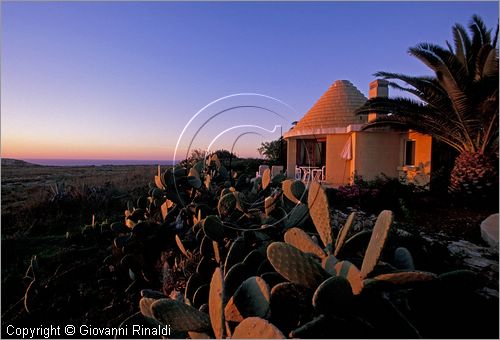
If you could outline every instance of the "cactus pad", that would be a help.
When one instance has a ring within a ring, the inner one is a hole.
[[[433,273],[417,271],[410,271],[408,272],[399,272],[384,274],[379,275],[374,277],[375,280],[389,282],[398,285],[405,285],[424,282],[430,281],[434,280],[437,276]]]
[[[342,228],[341,229],[335,243],[335,247],[334,256],[338,256],[340,250],[344,244],[347,237],[353,225],[353,222],[356,216],[356,212],[352,212],[348,217],[346,222]]]
[[[223,290],[224,282],[223,275],[221,270],[218,266],[215,270],[212,277],[210,285],[209,298],[209,309],[210,321],[216,338],[220,339],[224,338],[225,334],[224,306],[223,304],[224,298],[224,294]]]
[[[224,217],[230,215],[234,210],[236,208],[237,202],[236,198],[232,192],[229,192],[220,198],[217,206],[218,212],[221,217]]]
[[[261,318],[257,317],[249,317],[244,320],[236,327],[234,332],[231,338],[238,339],[285,339],[285,337],[281,331],[276,327],[267,321]]]
[[[263,248],[258,248],[260,249],[255,249],[250,252],[245,258],[243,261],[248,267],[250,271],[254,274],[256,274],[258,270],[258,269],[263,262],[267,260],[265,256],[265,249]]]
[[[242,262],[246,254],[246,243],[243,237],[239,237],[234,240],[230,247],[225,261],[224,270],[225,276],[234,264]]]
[[[213,256],[214,254],[213,241],[209,237],[205,236],[202,239],[199,249],[201,256],[206,257],[208,258]]]
[[[204,284],[206,285],[201,285],[196,291],[193,297],[193,304],[192,302],[193,307],[198,308],[199,308],[204,304],[208,302],[209,291],[210,287],[208,284]]]
[[[143,316],[149,318],[154,319],[154,316],[151,309],[151,305],[158,299],[143,297],[139,302],[140,311]]]
[[[245,280],[236,291],[227,304],[225,308],[225,319],[228,321],[241,322],[244,318],[254,316],[265,318],[269,312],[270,292],[267,283],[260,277],[253,276]]]
[[[259,275],[266,281],[266,282],[270,288],[272,288],[278,284],[284,282],[288,281],[284,278],[278,273],[273,270],[274,271],[269,272],[265,272]]]
[[[202,332],[197,332],[189,331],[188,334],[190,339],[208,339],[212,338],[206,333]]]
[[[309,322],[296,329],[291,332],[289,336],[292,338],[328,338],[332,337],[331,335],[332,329],[335,330],[335,325],[324,315],[320,315]]]
[[[244,281],[252,276],[252,272],[251,272],[246,264],[242,263],[238,263],[231,267],[225,276],[224,281],[224,290],[226,299],[231,298],[236,291]]]
[[[285,227],[288,228],[300,226],[306,221],[309,216],[308,212],[308,208],[306,204],[300,203],[295,206],[287,215],[286,219],[285,220]]]
[[[351,285],[352,291],[354,295],[360,294],[363,287],[363,281],[359,270],[355,265],[348,261],[343,261],[336,263],[335,268],[337,276],[343,277],[347,279]]]
[[[151,308],[152,313],[155,319],[165,325],[168,325],[177,332],[192,331],[202,332],[210,329],[210,320],[207,314],[201,312],[194,308],[179,301],[170,299],[159,299],[152,303]]]
[[[262,176],[262,189],[265,190],[269,185],[271,181],[271,177],[270,170],[269,168],[266,168],[263,173]]]
[[[202,257],[199,262],[196,271],[198,273],[204,278],[208,280],[209,279],[211,278],[214,271],[217,266],[217,264],[213,258],[209,257]]]
[[[311,253],[316,255],[321,258],[325,257],[326,255],[319,245],[314,242],[308,234],[301,229],[297,228],[290,228],[284,235],[284,239],[286,243],[291,245],[305,253]]]
[[[236,209],[244,213],[247,211],[246,205],[247,207],[245,196],[243,193],[237,191],[233,191],[232,193],[236,199]]]
[[[221,242],[223,240],[224,236],[224,227],[218,216],[214,215],[211,215],[206,217],[203,221],[203,228],[205,235],[209,237],[212,240],[217,242]]]
[[[329,247],[332,243],[331,222],[330,214],[329,209],[328,200],[323,188],[318,182],[312,181],[309,188],[308,200],[309,212],[320,237],[325,247]]]
[[[350,284],[348,280],[341,276],[337,276],[325,280],[316,290],[313,296],[312,301],[313,305],[318,313],[323,314],[328,314],[334,311],[341,311],[347,309],[353,298],[353,292]]]
[[[478,288],[480,285],[480,281],[477,273],[470,270],[456,270],[454,271],[447,272],[438,276],[440,282],[444,289],[452,292],[460,290],[471,291]]]
[[[320,265],[309,256],[292,246],[282,242],[275,242],[267,247],[267,256],[269,261],[279,274],[292,282],[304,285],[309,288],[314,289],[323,281],[330,276]]]
[[[282,189],[284,194],[287,199],[296,204],[305,201],[304,193],[306,188],[303,182],[298,180],[293,181],[291,180],[286,180],[282,182]]]
[[[345,241],[344,245],[339,249],[338,257],[350,257],[358,255],[362,257],[369,243],[371,237],[372,231],[370,230],[363,230],[355,234]]]
[[[322,266],[325,270],[328,273],[333,276],[334,276],[338,275],[336,274],[335,265],[339,262],[338,259],[334,256],[332,255],[330,255],[322,259]]]
[[[267,216],[269,216],[276,206],[276,200],[274,197],[270,196],[268,197],[266,197],[264,202],[265,212]]]
[[[379,259],[383,249],[389,233],[389,231],[393,221],[393,215],[392,211],[384,210],[379,215],[374,226],[368,247],[365,253],[361,270],[361,274],[362,278],[366,278],[372,271],[377,263]]]
[[[202,183],[199,177],[192,176],[188,176],[187,179],[187,181],[193,188],[198,189],[202,186]],[[194,170],[193,168],[192,170]]]
[[[176,242],[177,245],[182,254],[188,258],[191,258],[190,254],[187,251],[184,246],[182,241],[178,235],[176,234],[175,238]]]
[[[271,292],[270,306],[271,310],[271,322],[285,332],[288,332],[296,327],[305,320],[309,319],[313,311],[311,305],[311,301],[312,291],[301,285],[299,285],[289,282],[284,282],[276,284],[272,289]]]
[[[219,264],[220,266],[221,262],[221,254],[218,242],[214,241],[212,241],[212,245],[215,259],[218,265]]]
[[[393,263],[396,268],[410,271],[415,269],[413,258],[411,254],[407,248],[403,247],[398,247],[395,251],[394,255],[394,259]]]

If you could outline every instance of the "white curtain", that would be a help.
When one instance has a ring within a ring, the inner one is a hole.
[[[340,155],[342,159],[349,160],[353,159],[352,158],[352,137],[350,134],[344,146]]]

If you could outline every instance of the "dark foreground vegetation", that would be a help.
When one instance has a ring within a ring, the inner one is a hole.
[[[259,163],[255,161],[233,160],[239,171],[229,172],[229,160],[221,156],[186,162],[184,167],[163,169],[159,176],[155,166],[113,166],[68,168],[15,165],[2,167],[2,337],[7,325],[25,326],[83,324],[99,327],[128,327],[134,323],[148,327],[169,324],[173,332],[170,337],[264,337],[415,338],[498,338],[498,252],[486,260],[496,264],[496,274],[488,267],[472,267],[451,252],[449,245],[463,240],[482,247],[478,225],[495,209],[484,205],[469,206],[448,196],[439,196],[384,178],[371,182],[357,180],[354,186],[327,190],[316,184],[308,186],[266,173],[255,181],[249,181]],[[93,337],[113,337],[100,334]]]

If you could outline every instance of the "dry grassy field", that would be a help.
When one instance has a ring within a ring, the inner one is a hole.
[[[24,276],[32,256],[37,255],[43,271],[51,273],[57,269],[54,265],[61,265],[59,272],[63,269],[79,268],[76,273],[69,273],[72,282],[79,282],[82,287],[87,279],[89,292],[93,289],[88,274],[95,270],[91,262],[98,259],[102,246],[97,244],[84,244],[78,247],[69,244],[66,239],[66,233],[80,234],[82,227],[87,224],[91,224],[93,214],[97,223],[107,219],[120,220],[123,216],[123,211],[127,201],[135,198],[141,193],[147,192],[148,183],[157,171],[156,166],[93,166],[71,167],[37,166],[24,163],[2,163],[1,174],[2,290],[2,323],[25,319],[22,302],[26,287]],[[100,308],[97,301],[95,308]]]

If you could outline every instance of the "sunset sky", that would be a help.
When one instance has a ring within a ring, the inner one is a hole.
[[[181,158],[191,140],[195,148],[206,148],[217,135],[222,134],[213,144],[213,148],[231,149],[235,140],[234,151],[241,156],[257,156],[257,148],[263,140],[276,139],[282,131],[289,130],[291,122],[300,118],[337,78],[350,80],[366,96],[375,71],[388,71],[418,75],[430,74],[428,69],[407,53],[408,48],[424,41],[444,45],[446,40],[452,41],[451,28],[454,23],[468,24],[473,14],[480,15],[488,27],[495,29],[498,19],[498,2],[372,2],[260,3],[92,2],[12,2],[2,1],[1,113],[1,157],[20,158],[153,159],[171,160],[179,137],[186,126],[177,157]],[[185,126],[199,110],[217,99],[237,93],[258,93],[266,96],[232,96],[211,105]],[[221,111],[212,121],[206,121]]]

